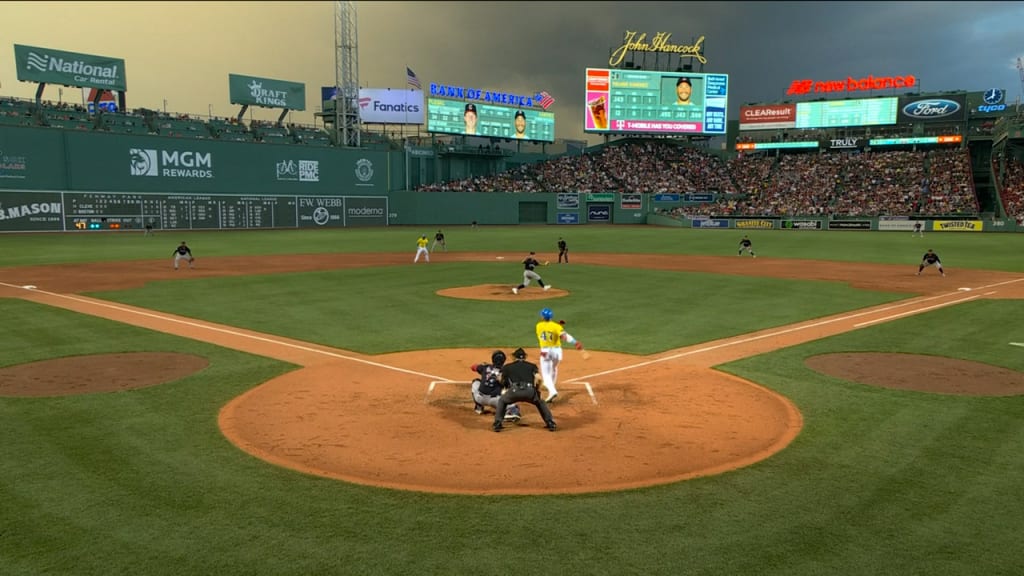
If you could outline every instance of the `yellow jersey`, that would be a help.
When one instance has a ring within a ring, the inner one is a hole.
[[[426,247],[428,243],[428,239],[425,237],[420,237],[417,241],[417,246],[420,248],[426,248]]]
[[[539,343],[539,347],[543,348],[552,347],[561,347],[562,336],[564,331],[563,326],[556,321],[542,320],[536,324],[536,333]]]

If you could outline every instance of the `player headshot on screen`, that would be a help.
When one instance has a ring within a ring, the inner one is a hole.
[[[692,104],[691,100],[692,86],[690,79],[686,77],[681,77],[677,80],[676,87],[676,97],[677,95],[676,105],[688,105]]]
[[[477,130],[477,122],[478,118],[476,106],[472,103],[466,103],[464,114],[465,130],[464,134],[471,135],[475,135]]]
[[[522,110],[518,110],[515,114],[514,120],[515,132],[515,138],[526,138],[526,115]]]

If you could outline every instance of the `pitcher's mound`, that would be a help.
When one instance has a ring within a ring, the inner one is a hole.
[[[538,286],[530,286],[519,290],[518,295],[511,292],[515,285],[499,284],[486,284],[474,286],[457,287],[438,290],[437,295],[455,298],[482,300],[516,301],[529,300],[540,300],[568,296],[568,291],[555,288],[546,291]]]

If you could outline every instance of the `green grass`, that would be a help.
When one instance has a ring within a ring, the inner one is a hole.
[[[696,254],[733,255],[741,235],[749,234],[760,257],[812,259],[916,265],[927,248],[935,249],[949,269],[972,268],[1024,272],[1024,262],[1019,256],[1024,248],[1024,235],[1004,233],[926,233],[926,238],[912,238],[909,232],[754,231],[681,229],[644,226],[487,226],[474,231],[466,227],[445,227],[449,251],[493,251],[523,253],[534,250],[556,260],[558,238],[563,235],[569,244],[570,254],[597,253]],[[364,252],[404,252],[414,256],[416,239],[422,232],[432,237],[433,227],[389,227],[319,230],[180,232],[163,231],[149,238],[136,233],[0,234],[0,267],[79,262],[170,259],[172,251],[182,239],[190,245],[198,259],[214,256]]]
[[[216,414],[229,399],[292,367],[269,359],[22,301],[0,299],[0,366],[68,355],[148,350],[185,352],[209,358],[208,369],[173,383],[127,392],[48,398],[0,398],[0,574],[66,574],[405,574],[472,575],[508,573],[615,575],[1017,574],[1024,558],[1017,541],[1024,528],[1019,479],[1024,476],[1024,397],[986,398],[927,394],[876,388],[825,376],[805,368],[804,357],[827,352],[872,351],[926,353],[976,360],[1024,372],[1024,352],[1005,343],[1024,340],[1024,302],[990,300],[974,301],[731,363],[721,368],[783,393],[801,409],[806,427],[787,449],[763,462],[726,474],[641,490],[575,496],[521,497],[444,496],[368,488],[277,468],[237,450],[218,432]],[[313,273],[168,282],[101,296],[144,306],[366,351],[436,346],[439,332],[456,345],[499,346],[509,317],[532,327],[537,303],[479,303],[436,297],[439,286],[518,281],[519,271],[491,263],[439,263]],[[572,288],[572,295],[548,303],[590,347],[644,353],[893,299],[893,295],[862,292],[833,284],[575,266],[545,269],[546,280]],[[181,238],[203,255],[392,250],[413,254],[412,241],[423,229],[371,231],[206,233],[146,238],[123,235],[0,235],[0,265],[166,257]],[[919,240],[895,233],[751,232],[761,255],[915,263],[925,247],[934,247],[953,270],[961,258],[975,267],[1021,271],[1019,236],[951,234]],[[471,233],[473,250],[521,251],[539,239],[565,234],[573,252],[732,253],[737,233],[598,227],[446,229],[453,250]],[[543,446],[524,446],[523,459],[544,459]]]

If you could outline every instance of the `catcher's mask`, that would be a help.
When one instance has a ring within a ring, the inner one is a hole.
[[[500,368],[503,366],[507,358],[504,352],[500,350],[497,350],[492,353],[491,357],[492,363],[495,367]]]

